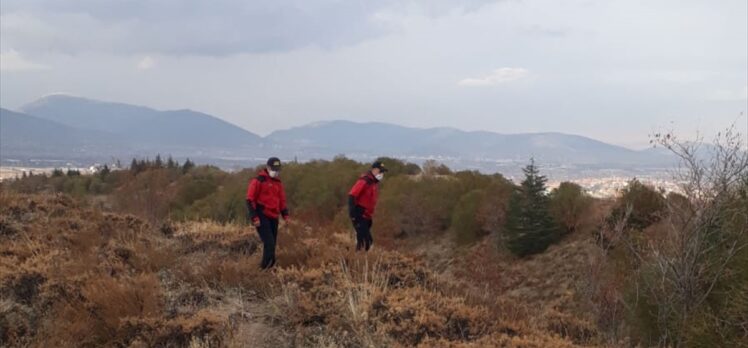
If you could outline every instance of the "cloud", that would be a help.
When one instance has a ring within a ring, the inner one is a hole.
[[[478,78],[467,78],[459,81],[457,85],[468,87],[476,87],[491,86],[518,80],[522,79],[528,75],[528,71],[523,68],[517,68],[503,67],[495,70],[486,76]]]
[[[4,53],[0,53],[0,71],[22,71],[45,70],[51,68],[45,65],[32,62],[22,57],[16,50],[10,50]]]
[[[146,56],[140,60],[137,65],[137,69],[140,70],[148,70],[154,67],[155,67],[156,63],[155,59],[154,59],[150,56]]]
[[[23,52],[59,52],[70,54],[90,51],[123,54],[138,54],[149,53],[174,55],[222,56],[245,53],[281,52],[312,46],[331,48],[351,45],[390,33],[396,26],[378,13],[416,13],[426,16],[444,16],[456,11],[470,12],[496,0],[413,0],[405,1],[385,0],[372,2],[331,0],[323,1],[291,0],[264,1],[228,0],[165,0],[161,1],[141,0],[124,1],[108,0],[2,0],[0,41]]]
[[[748,85],[740,89],[725,89],[717,90],[709,94],[707,99],[711,101],[733,101],[748,100]]]
[[[570,30],[565,28],[559,28],[542,26],[535,24],[519,29],[524,33],[530,35],[544,37],[560,38],[564,37],[568,35]]]

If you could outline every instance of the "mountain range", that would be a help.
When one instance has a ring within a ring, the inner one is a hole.
[[[76,128],[57,122],[4,109],[0,109],[0,149],[3,159],[7,156],[37,156],[42,155],[55,157],[64,156],[69,152],[104,151],[116,150],[125,145],[125,141],[116,135],[110,133]]]
[[[115,157],[154,156],[158,153],[203,160],[209,162],[246,164],[272,154],[296,159],[330,158],[339,154],[358,159],[367,159],[382,155],[420,160],[434,158],[453,162],[526,162],[531,156],[542,162],[564,165],[610,166],[614,167],[660,165],[670,157],[655,151],[637,151],[576,135],[553,133],[504,134],[482,131],[464,131],[452,128],[413,128],[384,123],[360,123],[348,121],[324,121],[277,131],[263,137],[213,116],[189,110],[160,111],[150,108],[120,103],[106,102],[64,95],[50,95],[23,106],[19,112],[0,109],[0,155],[1,159],[24,160],[30,158],[43,158],[61,160],[97,160]]]
[[[99,101],[62,95],[51,95],[37,100],[22,107],[21,111],[27,114],[66,125],[77,129],[110,133],[120,136],[135,145],[139,145],[148,148],[174,147],[179,148],[192,147],[207,148],[230,148],[240,146],[255,146],[263,142],[262,137],[213,116],[189,110],[160,111],[145,107],[125,104]]]
[[[383,123],[359,123],[347,121],[325,121],[273,132],[265,138],[275,143],[315,155],[342,153],[370,154],[373,148],[377,151],[398,157],[440,157],[455,158],[472,161],[525,161],[531,157],[548,162],[583,164],[633,164],[652,163],[660,158],[649,151],[636,151],[606,143],[582,136],[556,133],[502,134],[484,131],[464,131],[452,128],[412,128]]]

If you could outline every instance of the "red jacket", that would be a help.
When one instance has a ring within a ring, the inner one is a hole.
[[[349,193],[353,200],[353,205],[351,215],[358,213],[353,210],[361,206],[361,216],[366,219],[372,219],[378,199],[378,181],[370,171],[360,177],[351,189]]]
[[[257,215],[260,212],[269,218],[275,219],[282,215],[285,219],[288,215],[288,210],[286,204],[286,198],[284,189],[282,183],[279,179],[270,177],[266,169],[262,169],[256,178],[253,178],[249,183],[246,197],[250,215],[253,220]]]

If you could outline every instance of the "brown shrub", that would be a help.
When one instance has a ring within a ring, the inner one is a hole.
[[[124,324],[132,318],[145,318],[158,316],[161,312],[162,304],[161,294],[159,281],[152,275],[143,275],[132,278],[120,278],[104,277],[91,279],[81,288],[79,296],[62,299],[53,306],[51,315],[47,319],[41,331],[46,342],[63,345],[74,343],[86,346],[93,346],[112,343],[121,339],[121,331]]]
[[[545,323],[545,329],[558,334],[562,337],[568,338],[575,343],[580,344],[584,344],[588,343],[594,338],[597,333],[596,327],[590,322],[580,318],[577,316],[561,312],[555,309],[549,309],[544,312],[543,320]]]
[[[40,286],[46,281],[45,277],[38,273],[34,272],[30,273],[22,273],[17,275],[12,278],[7,280],[0,293],[4,296],[9,296],[15,299],[15,301],[26,305],[31,305],[37,296],[40,290]]]
[[[539,333],[525,335],[521,336],[498,334],[483,337],[473,342],[458,342],[441,339],[434,339],[428,338],[421,343],[418,347],[467,348],[498,347],[525,348],[567,348],[576,347],[574,344],[563,339]]]
[[[572,346],[566,339],[553,339],[527,329],[523,325],[506,324],[489,311],[487,307],[468,303],[464,297],[448,295],[442,290],[443,285],[417,261],[391,252],[381,252],[359,257],[354,255],[341,259],[338,264],[327,264],[319,268],[294,268],[278,270],[278,278],[281,284],[281,293],[272,300],[275,320],[304,338],[300,343],[306,345],[351,346],[417,346],[439,346],[476,341],[482,339],[486,342],[514,342],[513,336],[529,335],[526,342],[537,342],[536,346],[555,341],[560,346]],[[490,341],[486,337],[500,337]],[[517,340],[517,346],[522,346],[522,342]],[[370,256],[376,257],[370,262]]]
[[[307,326],[316,324],[323,325],[329,324],[340,325],[344,323],[340,315],[343,311],[345,303],[343,293],[337,289],[336,284],[340,279],[335,279],[340,276],[331,268],[335,267],[330,265],[329,269],[322,269],[302,270],[294,268],[280,271],[278,275],[282,284],[284,284],[281,305],[282,314],[287,322],[293,325]]]
[[[418,259],[379,247],[366,254],[353,252],[354,239],[347,226],[308,227],[296,222],[279,230],[278,266],[274,272],[259,271],[260,243],[253,227],[209,222],[148,223],[136,216],[96,212],[63,196],[0,195],[0,227],[12,232],[0,234],[0,294],[0,338],[15,345],[66,346],[339,346],[343,347],[416,345],[427,346],[569,346],[570,342],[540,324],[534,329],[525,321],[515,320],[517,296],[504,296],[514,287],[538,289],[547,297],[570,290],[566,280],[557,291],[540,280],[555,272],[546,266],[556,258],[575,259],[569,248],[551,249],[552,259],[534,258],[519,268],[508,267],[500,256],[474,258],[458,278],[447,281],[454,273],[437,274]],[[495,290],[468,276],[475,265],[483,268],[476,278],[487,277],[500,266],[508,269],[498,273]],[[562,316],[560,331],[571,337],[580,336],[569,319]],[[573,262],[554,275],[559,282]],[[559,306],[559,313],[567,313],[565,306]]]
[[[197,272],[196,276],[215,288],[228,289],[226,288],[239,287],[245,289],[250,289],[262,293],[268,292],[273,281],[271,274],[262,271],[259,267],[259,258],[244,258],[232,259],[214,258],[209,260],[202,266],[198,266]]]
[[[413,289],[398,289],[379,297],[371,306],[373,319],[381,323],[383,330],[395,340],[410,345],[418,345],[425,337],[436,337],[455,341],[470,341],[487,333],[490,329],[487,311],[483,308],[467,306],[458,299],[441,297],[434,293],[420,288]]]
[[[227,326],[227,318],[220,314],[207,310],[202,310],[190,316],[179,317],[171,320],[153,319],[132,319],[125,322],[120,332],[125,341],[134,346],[153,347],[186,347],[196,344],[200,346],[217,347],[223,346],[224,340],[229,330]]]
[[[28,345],[29,338],[35,334],[36,328],[36,316],[32,308],[6,299],[0,299],[0,342],[14,346],[23,346]]]

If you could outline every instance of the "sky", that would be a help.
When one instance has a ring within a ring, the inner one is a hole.
[[[417,127],[454,127],[465,130],[487,130],[501,133],[556,132],[578,134],[633,148],[645,148],[650,133],[672,129],[688,135],[698,132],[708,135],[735,123],[745,126],[748,108],[748,2],[744,0],[606,0],[502,0],[413,0],[393,1],[317,0],[271,1],[219,0],[3,0],[0,4],[0,105],[12,110],[47,94],[59,93],[148,106],[158,109],[191,109],[212,114],[258,134],[322,120],[378,121]]]

